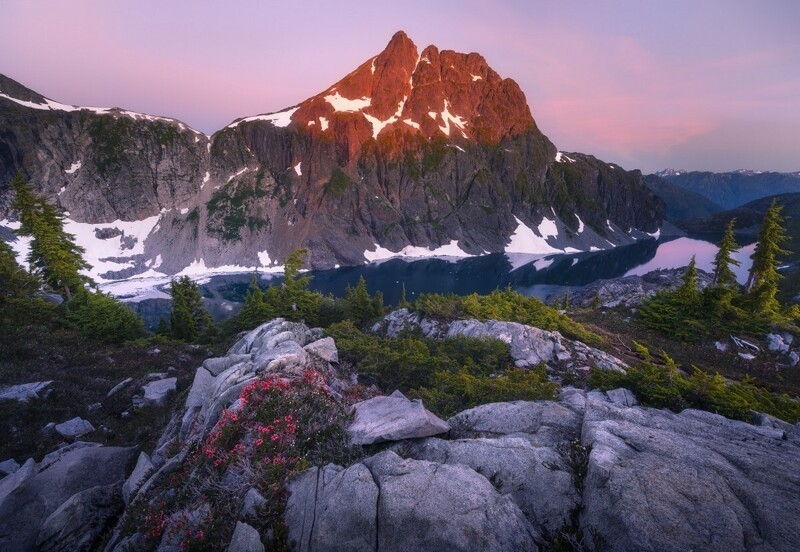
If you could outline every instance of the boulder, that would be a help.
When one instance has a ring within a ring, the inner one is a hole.
[[[800,353],[799,355],[796,351],[792,351],[789,353],[789,357],[790,365],[793,367],[797,366],[798,362],[800,362]]]
[[[206,359],[203,363],[202,367],[215,377],[232,366],[251,359],[251,354],[230,354],[223,357]]]
[[[355,416],[347,431],[353,444],[366,445],[382,442],[433,436],[449,431],[450,426],[430,412],[426,410],[419,400],[412,401],[403,396],[399,391],[395,391],[391,396],[380,396],[354,404]]]
[[[264,372],[269,373],[282,372],[295,375],[302,375],[303,371],[309,366],[309,355],[301,346],[297,341],[287,339],[277,343],[271,347],[264,346],[258,352],[253,355],[253,372],[257,373]],[[290,335],[290,331],[285,333]]]
[[[637,406],[639,403],[634,394],[626,388],[618,388],[616,389],[607,391],[606,394],[611,402],[618,405],[630,407],[633,406]]]
[[[75,439],[80,437],[95,430],[91,423],[79,417],[76,417],[72,419],[56,425],[54,429],[58,433],[63,437],[67,439]]]
[[[766,336],[767,349],[771,352],[781,354],[788,352],[790,344],[785,342],[783,336],[778,334],[771,333]]]
[[[98,538],[107,528],[110,521],[117,517],[124,507],[120,489],[122,481],[108,485],[92,487],[74,494],[46,518],[39,531],[35,542],[39,550],[49,552],[61,552],[88,551],[93,549]]]
[[[451,465],[459,464],[468,466],[486,478],[502,494],[511,497],[536,530],[538,542],[542,544],[548,539],[556,535],[563,526],[570,524],[572,512],[580,505],[580,497],[574,483],[572,470],[557,447],[536,446],[524,436],[504,436],[497,438],[460,439],[451,441],[430,438],[414,443],[405,453],[408,457]]]
[[[264,552],[265,549],[260,539],[258,531],[248,524],[237,521],[235,529],[228,548],[228,552]]]
[[[250,488],[244,497],[240,514],[244,518],[250,518],[254,519],[258,517],[258,509],[264,506],[267,502],[264,496],[255,488]]]
[[[149,474],[155,469],[149,456],[142,451],[139,456],[135,467],[132,473],[125,481],[121,488],[122,498],[126,505],[130,503],[135,496],[139,488],[144,482]]]
[[[173,377],[153,381],[143,386],[142,389],[144,393],[143,402],[144,406],[163,406],[166,402],[169,394],[175,392],[177,383],[177,378]]]
[[[486,478],[464,465],[444,465],[432,462],[401,458],[391,451],[385,451],[346,469],[331,466],[309,470],[291,485],[286,517],[290,542],[294,549],[302,552],[320,550],[386,551],[433,550],[468,551],[477,550],[502,551],[507,550],[524,551],[537,549],[533,539],[535,531],[511,498],[499,494]]]
[[[26,480],[35,475],[37,468],[35,461],[30,457],[24,464],[12,473],[0,480],[0,505],[5,499],[5,498],[23,484]]]
[[[566,443],[575,439],[580,433],[582,413],[559,403],[548,401],[515,401],[511,402],[486,404],[462,412],[449,419],[448,423],[458,435],[492,437],[504,435],[526,434],[540,446],[556,447],[560,443]]]
[[[22,401],[20,402],[25,402],[31,399],[39,398],[41,393],[52,384],[52,381],[45,381],[43,382],[34,382],[4,387],[0,389],[0,399]]]
[[[495,321],[481,322],[477,320],[459,320],[452,323],[447,332],[447,337],[462,335],[468,337],[487,337],[501,340],[509,344],[510,353],[516,365],[522,367],[535,366],[543,362],[558,361],[557,354],[565,350],[561,343],[562,337],[558,332],[552,332],[513,322],[501,322]]]
[[[800,511],[800,443],[782,439],[785,432],[727,419],[712,413],[688,410],[678,414],[663,410],[615,405],[592,393],[588,397],[583,432],[583,443],[591,448],[585,481],[580,522],[586,542],[603,543],[612,550],[765,550],[792,551],[800,540],[800,527],[789,513]]]
[[[84,446],[71,449],[23,481],[10,493],[0,499],[0,550],[22,551],[35,549],[38,535],[44,521],[73,495],[87,489],[121,483],[125,478],[125,469],[136,448]],[[26,466],[22,467],[13,477],[17,476]]]
[[[0,477],[2,477],[15,473],[20,467],[19,463],[18,463],[13,459],[8,459],[0,463]]]
[[[331,337],[327,337],[308,344],[304,348],[309,354],[326,362],[338,364],[339,360],[338,351],[334,341]]]

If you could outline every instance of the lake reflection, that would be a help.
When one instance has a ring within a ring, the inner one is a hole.
[[[674,240],[657,242],[649,240],[601,252],[530,256],[495,254],[452,261],[441,259],[402,260],[396,259],[360,266],[312,272],[311,288],[326,294],[343,295],[347,286],[355,286],[361,276],[365,277],[370,292],[382,291],[386,304],[398,304],[404,284],[409,300],[421,293],[452,293],[463,295],[475,292],[483,294],[509,286],[523,294],[546,298],[561,294],[567,289],[582,286],[598,280],[636,274],[640,275],[658,268],[672,268],[685,266],[694,254],[699,268],[709,271],[717,248],[714,244],[697,239],[679,238]],[[252,279],[252,274],[214,275],[204,281],[202,289],[212,316],[219,321],[237,312]],[[152,328],[162,316],[169,316],[169,300],[143,300],[131,305]],[[751,262],[749,257],[755,246],[750,244],[735,255],[742,265],[735,269],[740,281],[744,281]],[[260,275],[261,286],[279,284],[283,278],[267,275]]]

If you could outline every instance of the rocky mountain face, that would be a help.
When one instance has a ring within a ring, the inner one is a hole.
[[[203,271],[213,267],[273,267],[299,247],[308,246],[313,269],[358,264],[391,256],[472,255],[502,251],[536,253],[602,249],[657,235],[664,219],[665,203],[647,188],[639,171],[627,171],[583,154],[559,152],[536,125],[521,89],[513,80],[501,78],[479,54],[462,54],[429,46],[420,52],[403,32],[396,33],[385,50],[323,92],[281,112],[240,119],[209,137],[176,120],[115,109],[79,108],[52,101],[5,77],[0,77],[0,218],[13,221],[7,184],[20,169],[36,187],[70,214],[68,228],[88,250],[96,278],[115,279],[140,274],[171,274]]]
[[[699,193],[693,192],[676,184],[665,178],[652,174],[645,176],[645,184],[655,193],[665,201],[667,207],[666,214],[666,219],[671,222],[679,221],[689,218],[696,218],[709,216],[724,210],[719,206]]]
[[[655,176],[665,179],[687,190],[700,194],[723,209],[732,209],[761,198],[778,194],[800,192],[800,172],[790,173],[767,172],[744,170],[722,173],[665,169],[655,174]]]

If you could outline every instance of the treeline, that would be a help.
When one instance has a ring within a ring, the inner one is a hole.
[[[644,324],[649,328],[683,340],[695,340],[707,335],[734,332],[761,334],[775,326],[792,326],[800,317],[800,309],[797,305],[783,306],[778,298],[779,284],[783,277],[778,270],[780,257],[789,253],[780,247],[787,239],[781,214],[782,207],[773,201],[764,218],[755,250],[752,256],[753,262],[746,284],[740,287],[732,267],[741,264],[732,257],[739,248],[734,236],[735,218],[728,223],[713,263],[713,279],[710,285],[698,291],[698,271],[693,257],[682,279],[682,284],[675,289],[664,291],[645,301],[639,312]]]

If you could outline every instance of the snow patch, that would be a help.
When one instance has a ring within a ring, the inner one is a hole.
[[[295,166],[294,164],[294,170],[298,176],[302,176],[301,165],[302,162],[298,162]]]
[[[125,221],[117,220],[107,223],[83,223],[74,221],[68,218],[64,219],[64,230],[75,236],[75,242],[86,250],[84,258],[93,268],[82,272],[99,282],[107,281],[99,275],[109,271],[115,271],[134,266],[133,257],[144,253],[144,241],[156,228],[161,215],[157,215],[138,221]],[[122,235],[107,239],[101,239],[96,236],[95,230],[106,229],[120,229]],[[133,242],[131,247],[125,247],[129,242]]]
[[[337,112],[357,112],[371,105],[371,98],[367,97],[364,97],[356,99],[347,99],[340,95],[338,91],[334,94],[323,97]]]
[[[66,189],[66,187],[62,186],[57,194],[57,195],[61,196]]]
[[[63,171],[67,174],[74,174],[77,170],[81,168],[82,164],[83,163],[80,159],[79,161],[72,163],[70,168]]]
[[[367,121],[371,123],[373,130],[373,138],[377,139],[378,135],[386,126],[395,122],[400,118],[406,102],[407,96],[398,103],[397,111],[385,121],[381,121],[375,117],[365,113],[363,114]]]
[[[558,151],[560,152],[557,152],[555,158],[555,162],[567,162],[572,163],[576,162],[575,159],[572,159],[562,152]]]
[[[654,232],[652,233],[644,232],[647,234],[656,240],[657,240],[660,238],[661,232],[661,227]]]
[[[420,127],[419,123],[417,123],[410,119],[404,119],[403,122],[408,125],[418,130],[420,129]]]
[[[232,175],[228,178],[227,182],[230,182],[235,178],[241,175],[248,170],[248,168],[244,168]]]
[[[482,80],[482,77],[478,75],[471,74],[472,79],[473,83],[475,81]]]
[[[576,217],[578,221],[578,226],[577,233],[579,234],[583,233],[584,229],[585,229],[585,225],[581,219],[577,214]]]
[[[205,185],[210,179],[210,172],[206,171],[204,178],[201,184],[201,190]]]
[[[372,59],[371,66],[371,74],[373,74],[374,75],[376,70],[375,63],[376,57]]]
[[[436,112],[430,111],[432,112],[428,112],[428,116],[432,118],[435,121],[437,119],[438,113]]]
[[[442,119],[444,123],[444,126],[439,126],[440,130],[447,135],[450,136],[450,124],[451,122],[461,130],[464,137],[463,129],[467,122],[460,116],[454,115],[450,113],[449,109],[450,107],[449,102],[446,98],[444,101],[444,109],[441,114]]]
[[[319,117],[320,124],[321,128],[322,131],[326,131],[328,129],[329,125],[328,120],[324,117]]]
[[[548,244],[546,240],[549,237],[556,236],[558,232],[555,222],[550,220],[545,217],[537,228],[538,236],[534,231],[515,216],[515,219],[518,225],[515,231],[510,237],[510,241],[505,249],[505,253],[522,253],[537,254],[560,253],[563,251]]]
[[[260,121],[266,121],[272,123],[273,126],[283,128],[288,126],[291,122],[292,115],[296,112],[299,107],[294,107],[279,112],[268,114],[258,115],[244,118],[230,124],[227,128],[234,128],[243,122]]]
[[[409,258],[453,257],[460,258],[471,257],[472,255],[462,250],[458,245],[458,240],[451,240],[450,243],[431,249],[423,247],[408,245],[398,252],[394,252],[388,249],[382,247],[377,244],[374,245],[375,251],[365,250],[364,257],[370,262],[384,260],[396,257]]]
[[[181,208],[180,210],[180,214],[183,215],[187,214],[189,211],[189,209],[187,208]]]

